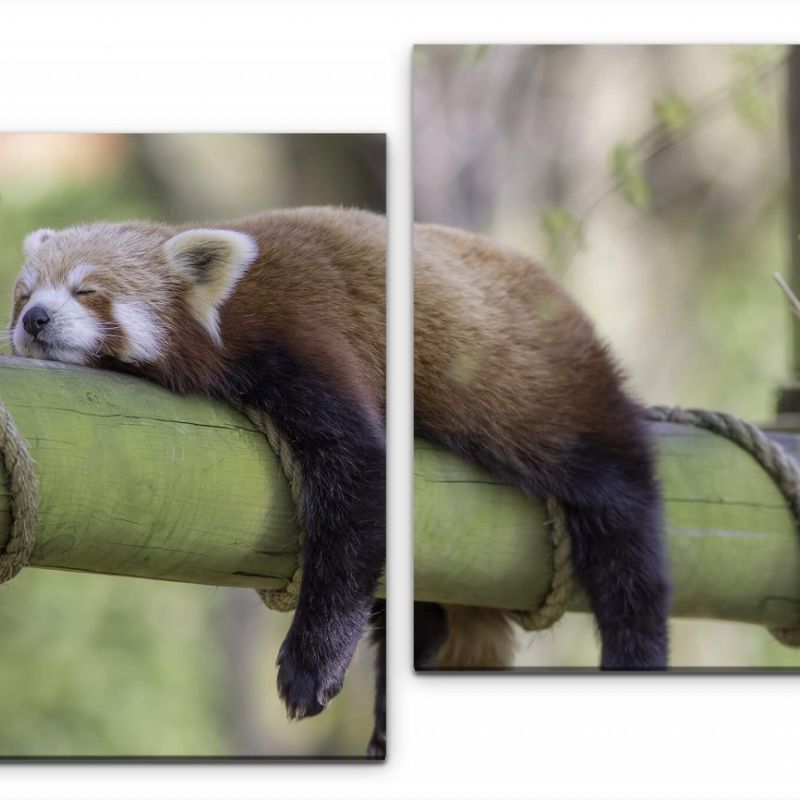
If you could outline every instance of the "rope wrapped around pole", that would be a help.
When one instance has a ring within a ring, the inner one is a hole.
[[[648,421],[690,425],[710,431],[731,440],[754,457],[784,495],[800,531],[800,469],[794,459],[777,444],[769,440],[758,427],[728,414],[698,409],[683,409],[679,407],[656,406],[646,410]],[[512,611],[510,615],[524,630],[535,631],[547,629],[560,619],[566,611],[575,584],[570,551],[570,543],[563,509],[552,497],[545,500],[553,550],[553,568],[550,588],[538,610]],[[770,628],[770,633],[785,646],[800,647],[800,625],[790,627]]]
[[[686,424],[705,429],[729,439],[751,454],[767,473],[783,494],[800,530],[800,469],[795,460],[776,443],[768,439],[761,430],[754,425],[728,414],[698,409],[684,409],[677,407],[655,406],[648,410],[647,417],[650,421]],[[781,628],[770,628],[770,633],[782,644],[793,647],[800,647],[800,625]]]
[[[38,487],[32,459],[26,443],[5,407],[0,402],[0,453],[7,476],[12,520],[11,529],[5,548],[0,554],[0,584],[9,580],[28,564],[34,546],[37,523]]]
[[[250,406],[235,403],[234,406],[245,415],[266,438],[271,448],[278,458],[283,472],[287,480],[294,505],[295,513],[301,536],[301,554],[303,527],[302,481],[301,469],[294,457],[291,447],[273,421],[268,415]],[[298,555],[298,566],[286,587],[278,590],[262,589],[256,590],[266,606],[272,610],[285,612],[294,610],[297,604],[302,577],[302,564]]]

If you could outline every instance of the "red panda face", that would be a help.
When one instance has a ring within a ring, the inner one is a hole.
[[[12,350],[17,355],[90,365],[103,357],[134,365],[155,364],[165,357],[181,313],[193,316],[215,345],[220,343],[218,309],[257,254],[256,240],[246,234],[229,230],[196,229],[175,233],[173,228],[147,223],[97,224],[56,231],[44,229],[27,236],[24,246],[26,261],[15,286],[10,331]]]
[[[38,281],[35,273],[26,269],[20,277],[14,291],[15,318],[12,322],[11,342],[14,352],[22,355],[82,364],[89,354],[98,354],[104,339],[104,333],[110,323],[88,307],[86,300],[99,291],[88,281],[93,271],[89,265],[80,264],[71,272],[68,280],[58,286]]]

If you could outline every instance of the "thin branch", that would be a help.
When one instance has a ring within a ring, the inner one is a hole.
[[[664,124],[660,123],[644,133],[629,147],[633,153],[651,143],[655,145],[640,158],[640,163],[645,164],[701,130],[728,111],[727,107],[730,100],[731,83],[711,91],[699,100],[696,105],[700,108],[694,115],[694,123],[681,132],[672,134],[665,142],[659,140],[665,133]],[[582,227],[590,214],[605,200],[620,188],[620,181],[613,178],[585,208],[579,217]],[[788,54],[777,60],[771,62],[747,75],[741,76],[738,80],[747,79],[761,83],[774,75],[780,67],[787,63]]]
[[[773,275],[776,282],[786,295],[792,305],[792,309],[796,316],[800,317],[800,301],[781,275],[777,271]]]

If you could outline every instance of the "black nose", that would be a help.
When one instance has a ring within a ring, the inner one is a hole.
[[[50,317],[44,308],[40,306],[34,306],[25,313],[22,319],[23,326],[26,332],[32,336],[37,336],[41,330],[45,327],[50,320]]]

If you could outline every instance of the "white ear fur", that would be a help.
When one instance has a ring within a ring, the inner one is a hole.
[[[25,239],[23,245],[23,253],[26,259],[31,257],[43,242],[45,241],[56,233],[53,229],[47,228],[43,228],[29,234]]]
[[[173,268],[192,283],[189,305],[194,317],[205,326],[215,342],[220,343],[218,308],[231,293],[237,282],[257,257],[258,251],[256,240],[250,235],[235,231],[216,229],[194,229],[177,234],[164,244],[164,251],[168,261]]]

